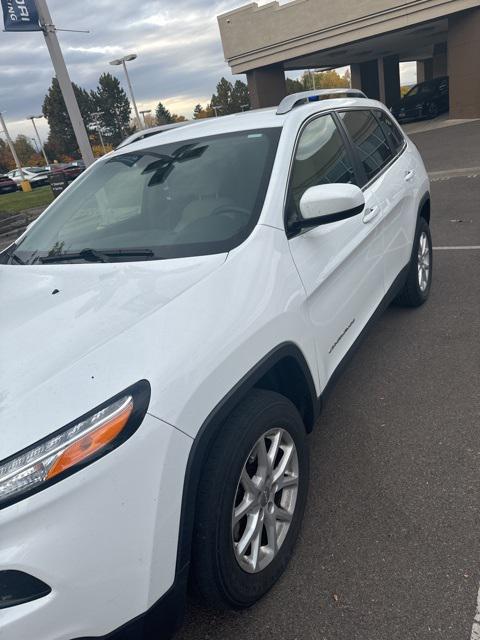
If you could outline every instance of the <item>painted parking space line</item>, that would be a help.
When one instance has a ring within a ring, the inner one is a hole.
[[[480,588],[479,590],[477,600],[477,607],[472,629],[470,640],[480,640]]]
[[[480,245],[471,245],[469,246],[443,246],[433,247],[434,250],[441,251],[448,251],[469,250],[480,250]]]

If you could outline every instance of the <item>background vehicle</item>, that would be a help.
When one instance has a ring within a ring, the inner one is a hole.
[[[17,185],[10,177],[6,175],[2,176],[0,174],[0,194],[7,193],[9,193],[17,191]]]
[[[392,111],[399,121],[404,122],[411,120],[433,118],[449,110],[449,81],[448,77],[441,77],[418,84],[411,88],[409,92],[404,96],[400,102]]]
[[[85,166],[83,162],[79,161],[77,161],[70,163],[58,163],[50,165],[48,169],[51,174],[63,173],[69,183],[74,180],[85,171]]]
[[[36,167],[27,167],[22,169],[24,176],[30,183],[33,188],[49,185],[49,172],[46,168]],[[16,169],[7,174],[16,184],[19,189],[23,179],[20,170]]]
[[[428,299],[432,278],[429,181],[420,155],[380,102],[330,91],[291,95],[277,108],[211,119],[145,139],[105,157],[63,193],[16,243],[0,255],[0,297],[8,313],[0,314],[3,356],[10,366],[0,369],[0,424],[0,584],[2,588],[1,640],[65,640],[100,637],[167,637],[181,620],[188,582],[203,601],[216,608],[247,609],[272,588],[289,563],[301,526],[309,482],[308,433],[313,429],[330,385],[377,313],[393,301],[416,308]]]

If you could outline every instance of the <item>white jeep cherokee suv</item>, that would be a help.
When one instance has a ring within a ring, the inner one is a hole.
[[[286,567],[299,532],[308,489],[308,439],[331,381],[375,314],[395,299],[414,308],[427,300],[432,278],[429,183],[420,155],[382,104],[345,89],[337,95],[318,92],[287,97],[278,108],[210,119],[135,142],[98,161],[65,191],[24,235],[0,255],[2,363],[0,371],[0,633],[2,640],[54,640],[168,637],[180,622],[188,583],[212,607],[248,608],[272,587]]]

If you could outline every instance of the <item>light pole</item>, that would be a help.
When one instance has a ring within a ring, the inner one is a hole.
[[[32,122],[35,131],[40,147],[42,153],[45,160],[47,166],[50,164],[48,159],[43,145],[36,125],[35,120],[36,119],[40,119],[44,117],[43,115],[40,115],[36,116],[32,116],[28,117]]]
[[[65,103],[75,135],[79,149],[86,166],[88,166],[94,162],[93,154],[86,129],[73,88],[57,36],[55,27],[46,0],[35,0],[40,22],[45,38],[55,72]]]
[[[31,191],[31,187],[30,184],[26,178],[24,173],[13,143],[7,128],[2,112],[0,112],[0,124],[1,124],[9,147],[15,162],[16,166],[20,173],[22,180],[21,186],[23,191]]]
[[[142,115],[145,128],[147,127],[147,125],[146,121],[145,116],[151,113],[151,110],[143,110],[139,112]]]
[[[127,68],[126,63],[134,60],[137,58],[137,54],[129,54],[120,59],[116,59],[110,62],[110,65],[114,66],[118,66],[122,65],[124,69],[130,93],[131,98],[139,128],[143,129],[142,123],[134,95],[132,85],[129,76]]]
[[[99,134],[100,139],[104,155],[105,153],[106,155],[106,149],[101,129],[100,117],[103,115],[103,112],[97,112],[91,113],[94,119],[93,123],[96,127]]]

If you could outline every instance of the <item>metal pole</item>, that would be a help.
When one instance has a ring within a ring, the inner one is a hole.
[[[85,125],[82,117],[63,56],[46,0],[35,0],[41,24],[56,76],[58,80],[79,148],[81,154],[86,166],[90,165],[94,162],[94,158]]]
[[[2,113],[0,111],[0,122],[3,128],[3,131],[5,135],[11,152],[15,162],[17,168],[20,172],[22,178],[22,182],[26,180],[26,178],[14,146],[14,145],[10,136]]]
[[[132,102],[136,116],[137,121],[140,129],[145,129],[143,128],[138,109],[134,95],[132,85],[129,76],[127,68],[125,59],[122,59],[122,63],[126,76],[127,82],[129,89],[131,97]]]
[[[103,115],[103,112],[96,112],[91,114],[94,118],[94,122],[93,123],[96,127],[97,132],[98,132],[101,144],[103,151],[104,154],[106,154],[106,149],[101,129],[100,117]]]
[[[46,166],[50,164],[48,159],[43,145],[37,128],[36,126],[35,119],[33,116],[31,119],[38,141],[40,145],[40,148],[46,163]]]

